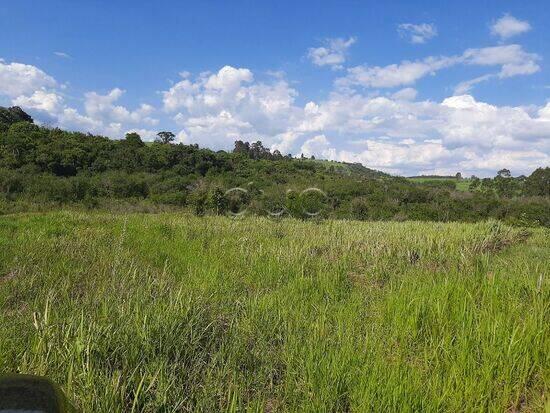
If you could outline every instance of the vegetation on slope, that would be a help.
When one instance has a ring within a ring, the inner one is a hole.
[[[494,222],[471,224],[443,223],[365,223],[349,221],[270,220],[263,218],[235,219],[174,214],[153,215],[61,212],[0,217],[0,370],[47,375],[59,383],[82,411],[106,412],[199,411],[542,411],[548,404],[550,353],[549,230],[534,229],[529,233]]]
[[[21,211],[52,209],[68,205],[86,208],[138,208],[150,210],[189,209],[200,215],[247,211],[257,215],[267,215],[280,212],[298,218],[308,218],[314,209],[319,217],[350,218],[361,220],[404,220],[475,221],[495,218],[523,225],[550,225],[550,168],[540,168],[529,177],[514,178],[501,172],[493,179],[470,179],[469,191],[457,191],[453,182],[413,182],[405,178],[395,177],[359,165],[284,156],[277,151],[271,152],[259,142],[251,143],[236,141],[234,152],[213,151],[193,145],[173,144],[174,134],[160,131],[157,142],[145,144],[135,132],[120,140],[41,127],[32,123],[32,119],[18,108],[0,109],[0,214]],[[301,192],[312,187],[318,188],[321,192]],[[237,186],[241,190],[229,191]]]

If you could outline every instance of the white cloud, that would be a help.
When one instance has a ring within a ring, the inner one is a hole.
[[[345,95],[334,94],[325,102],[308,104],[304,113],[303,130],[316,135],[305,140],[300,150],[305,153],[341,161],[362,162],[368,166],[399,174],[415,174],[419,171],[438,168],[487,175],[494,173],[496,163],[504,167],[507,160],[512,160],[516,173],[529,173],[535,164],[546,165],[550,163],[550,104],[531,114],[521,107],[500,107],[477,101],[470,95],[450,97],[440,103],[427,101],[412,102],[383,97],[368,97],[353,93]],[[331,136],[332,145],[318,136]],[[491,155],[494,162],[483,163]],[[507,154],[497,162],[499,156],[490,154]],[[512,154],[521,152],[527,152],[519,157]],[[367,148],[357,150],[357,146]]]
[[[392,99],[397,100],[412,101],[416,99],[418,93],[416,89],[412,88],[404,88],[392,94]]]
[[[393,64],[386,66],[358,66],[350,68],[346,77],[337,80],[337,84],[341,86],[359,85],[364,87],[379,88],[388,88],[413,84],[418,80],[428,75],[433,74],[439,70],[455,65],[460,60],[455,57],[430,57],[419,61],[404,61],[399,64]]]
[[[537,54],[525,52],[520,45],[513,44],[504,46],[490,47],[479,49],[469,49],[465,51],[463,55],[464,63],[472,65],[491,66],[500,65],[501,69],[499,73],[483,75],[460,83],[455,87],[454,93],[458,95],[470,92],[475,85],[493,78],[497,77],[502,79],[520,75],[529,75],[537,72],[541,69],[537,62],[541,59]]]
[[[40,89],[35,91],[31,96],[20,95],[12,100],[12,104],[29,109],[34,109],[51,113],[59,113],[63,107],[63,98],[55,92],[48,92]]]
[[[183,130],[181,130],[176,136],[176,142],[179,143],[189,144],[190,143],[189,140],[187,133]]]
[[[337,38],[329,39],[325,40],[324,46],[316,48],[310,48],[308,51],[308,57],[316,66],[330,66],[334,69],[341,69],[344,62],[346,61],[348,48],[356,42],[356,38],[350,37],[349,39]]]
[[[294,106],[294,100],[297,94],[285,80],[276,78],[271,83],[255,82],[252,72],[248,69],[225,66],[216,73],[200,75],[197,79],[185,79],[172,86],[168,91],[163,92],[164,109],[169,112],[179,111],[173,119],[184,128],[187,138],[202,144],[212,144],[218,147],[227,148],[231,147],[235,138],[270,139],[284,132],[294,121],[300,109]]]
[[[187,119],[183,122],[185,126],[184,132],[187,136],[191,136],[192,142],[199,142],[215,148],[227,148],[232,146],[234,141],[240,139],[244,136],[248,136],[252,137],[251,133],[255,130],[250,123],[240,120],[227,111],[223,110],[216,115],[209,115],[198,117],[192,117]]]
[[[361,86],[367,88],[389,88],[410,85],[429,75],[433,75],[440,70],[461,64],[465,65],[486,66],[500,66],[500,70],[497,76],[501,78],[506,78],[521,75],[528,75],[539,71],[540,67],[537,62],[541,59],[537,54],[525,52],[519,44],[481,48],[475,48],[467,49],[462,55],[454,56],[441,56],[437,57],[431,56],[422,60],[412,61],[404,61],[398,64],[393,64],[385,66],[358,66],[349,68],[346,76],[336,80],[336,85],[345,88],[353,86]],[[477,77],[477,80],[461,86],[459,90],[466,91],[481,80]],[[482,80],[488,80],[489,76]]]
[[[437,30],[434,24],[429,24],[425,23],[419,24],[406,23],[398,25],[398,31],[401,37],[406,38],[410,43],[417,44],[422,44],[433,37],[437,36]]]
[[[57,51],[53,54],[59,57],[67,59],[71,59],[72,57],[68,54],[64,52]]]
[[[11,98],[16,98],[22,95],[31,95],[37,90],[52,88],[57,86],[56,81],[50,76],[41,70],[34,66],[20,63],[5,63],[3,60],[0,64],[0,95],[6,95]]]
[[[462,59],[465,64],[487,66],[501,66],[501,70],[498,74],[499,77],[504,78],[520,75],[527,75],[532,74],[540,70],[540,66],[536,62],[541,59],[537,54],[525,52],[521,46],[516,44],[473,49],[469,49],[464,52]]]
[[[491,34],[498,36],[502,39],[505,40],[509,38],[526,32],[531,30],[531,26],[529,22],[520,20],[510,15],[504,15],[494,23],[491,27]]]
[[[149,116],[155,111],[151,105],[143,104],[137,109],[133,111],[114,103],[125,93],[121,89],[115,88],[106,95],[101,95],[95,92],[86,93],[84,97],[84,114],[80,113],[77,109],[69,106],[60,90],[65,88],[51,76],[34,66],[20,63],[7,63],[3,60],[0,64],[0,97],[4,96],[10,99],[11,104],[20,106],[31,113],[37,121],[72,130],[79,130],[114,137],[121,137],[125,128],[132,124],[142,124],[155,125],[159,121]]]
[[[392,142],[382,137],[375,139],[365,139],[359,142],[364,149],[358,151],[340,150],[331,145],[324,135],[318,135],[304,143],[300,151],[308,157],[312,155],[321,158],[353,163],[358,162],[373,168],[396,174],[415,168],[422,168],[446,161],[451,157],[451,153],[439,143],[427,143],[413,144],[415,140],[407,139],[401,142]]]
[[[330,147],[330,143],[326,137],[326,136],[321,134],[313,137],[305,141],[302,145],[299,152],[307,157],[315,156],[320,158],[329,159],[334,159],[338,157],[336,150]]]
[[[490,79],[494,77],[496,75],[489,74],[488,75],[484,75],[465,81],[461,82],[455,87],[454,92],[455,95],[462,95],[467,93],[471,91],[476,84],[481,83]]]
[[[124,123],[143,123],[151,125],[157,124],[159,120],[149,117],[154,111],[153,106],[146,104],[141,104],[139,108],[133,111],[128,110],[126,107],[114,104],[121,98],[125,91],[118,88],[115,88],[105,95],[101,95],[96,92],[86,92],[84,105],[87,116],[105,121]]]
[[[137,133],[142,139],[143,140],[148,141],[152,141],[156,139],[157,137],[157,131],[148,129],[140,128],[131,128],[125,131],[124,130],[124,135],[128,134],[129,133]]]
[[[550,103],[543,106],[516,107],[498,106],[477,100],[466,93],[469,88],[492,77],[501,78],[528,72],[522,68],[528,61],[537,66],[538,56],[526,52],[518,44],[489,48],[469,49],[459,56],[437,57],[380,68],[361,80],[361,85],[383,85],[395,87],[446,67],[459,64],[499,68],[494,73],[464,82],[455,95],[439,101],[417,101],[417,91],[409,87],[381,96],[379,92],[351,88],[335,88],[326,99],[297,104],[297,91],[282,77],[269,77],[267,81],[257,81],[250,69],[226,66],[214,73],[201,73],[197,77],[187,74],[162,94],[165,114],[171,116],[181,128],[177,134],[177,142],[196,143],[215,149],[231,148],[235,139],[261,140],[267,145],[284,153],[292,153],[351,162],[361,162],[370,167],[405,175],[417,174],[421,171],[460,171],[465,174],[490,175],[502,167],[509,167],[515,173],[530,173],[533,168],[550,164]],[[37,119],[68,129],[86,131],[113,137],[122,137],[127,131],[136,131],[146,139],[154,138],[155,133],[149,125],[157,121],[151,117],[160,111],[145,103],[131,110],[120,103],[125,95],[123,89],[115,88],[104,94],[93,92],[85,93],[82,112],[70,106],[55,79],[33,66],[21,65],[28,76],[14,75],[13,64],[2,62],[1,67],[9,66],[9,79],[19,83],[0,90],[0,97],[41,116]]]
[[[57,113],[48,113],[53,119],[55,125],[68,130],[74,130],[92,133],[114,138],[120,138],[124,136],[123,124],[115,122],[108,122],[81,114],[77,109],[66,106]]]
[[[550,121],[550,103],[547,103],[546,106],[542,107],[538,112],[539,117],[541,118],[548,119],[546,120]]]

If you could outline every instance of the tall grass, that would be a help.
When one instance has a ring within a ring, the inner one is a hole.
[[[76,405],[86,412],[267,411],[542,411],[548,408],[550,357],[549,230],[536,229],[530,235],[494,222],[474,224],[406,223],[362,223],[350,221],[309,222],[255,218],[241,220],[173,214],[151,215],[60,212],[0,217],[0,372],[17,372],[47,375],[59,383]]]

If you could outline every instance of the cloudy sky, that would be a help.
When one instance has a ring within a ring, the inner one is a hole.
[[[365,164],[369,167],[401,175],[462,173],[489,177],[505,166],[515,174],[527,174],[537,167],[550,165],[550,9],[546,1],[394,1],[390,2],[370,1],[163,1],[148,2],[122,1],[42,1],[20,0],[0,3],[0,105],[20,105],[43,124],[120,138],[128,131],[136,131],[149,141],[159,129],[175,131],[179,141],[217,149],[231,149],[235,139],[263,141],[265,145],[282,152]]]

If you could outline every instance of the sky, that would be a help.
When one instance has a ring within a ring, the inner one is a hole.
[[[538,167],[550,165],[550,9],[546,0],[514,1],[336,1],[176,1],[38,1],[0,2],[0,106],[18,105],[31,114],[38,123],[122,139],[127,132],[138,132],[144,140],[153,140],[158,130],[174,131],[178,142],[216,149],[231,149],[235,140],[260,141],[279,152],[363,164],[368,167],[399,175],[440,174],[492,176],[500,169],[509,168],[514,175],[528,174]]]

